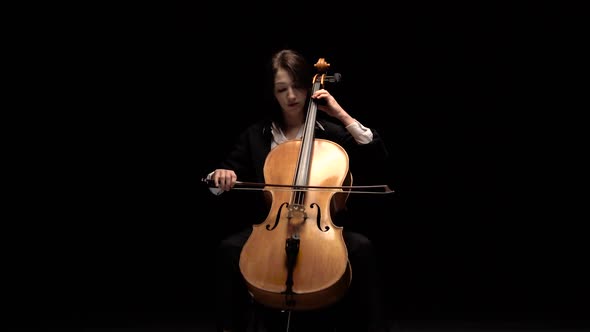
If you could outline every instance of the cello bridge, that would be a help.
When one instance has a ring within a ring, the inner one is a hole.
[[[293,204],[289,209],[288,217],[289,223],[290,224],[303,224],[307,218],[307,214],[306,214],[304,206],[299,204]]]

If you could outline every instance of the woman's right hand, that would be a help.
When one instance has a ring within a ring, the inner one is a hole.
[[[229,191],[235,184],[237,180],[237,175],[233,170],[223,169],[217,169],[211,174],[211,179],[214,182],[215,186],[223,191]]]

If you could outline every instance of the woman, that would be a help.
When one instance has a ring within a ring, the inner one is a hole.
[[[272,91],[277,105],[277,112],[253,124],[242,133],[233,149],[214,171],[207,176],[216,187],[210,190],[218,195],[233,188],[237,181],[264,183],[264,163],[269,152],[277,146],[289,140],[301,138],[309,102],[316,102],[318,111],[314,137],[330,140],[345,148],[349,156],[351,168],[354,163],[383,164],[387,157],[387,149],[376,131],[364,126],[343,109],[327,89],[319,89],[310,96],[313,76],[312,68],[302,55],[293,50],[285,49],[273,54],[270,68]],[[338,314],[338,319],[313,320],[313,326],[318,327],[324,323],[332,330],[344,331],[346,327],[355,332],[376,331],[383,326],[379,281],[372,244],[365,235],[348,231],[345,226],[343,236],[353,273],[352,282],[346,294],[339,303],[324,310],[317,317],[335,317],[324,313],[344,311],[348,314]],[[247,319],[246,315],[249,296],[239,270],[240,252],[253,230],[250,226],[241,232],[232,235],[221,241],[217,253],[217,290],[218,330],[226,332],[244,330]],[[346,215],[344,211],[333,218],[336,223],[343,223]],[[311,317],[315,312],[304,312]],[[278,330],[285,331],[284,325]],[[252,223],[261,221],[253,219]]]

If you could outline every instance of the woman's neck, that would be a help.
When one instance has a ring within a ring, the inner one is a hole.
[[[302,114],[292,115],[284,114],[283,122],[284,128],[281,129],[286,130],[291,130],[300,128],[303,124],[304,122],[304,118]]]
[[[284,113],[283,121],[283,125],[281,129],[284,135],[288,140],[297,138],[298,134],[299,134],[300,130],[304,123],[304,117],[300,114],[290,116]]]

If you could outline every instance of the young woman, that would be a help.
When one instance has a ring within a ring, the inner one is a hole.
[[[384,144],[376,130],[367,127],[348,113],[326,89],[320,89],[312,93],[313,68],[302,55],[293,50],[285,49],[273,54],[270,65],[270,75],[272,90],[276,104],[276,112],[251,125],[239,137],[234,147],[216,169],[207,176],[215,186],[210,189],[214,194],[219,195],[234,188],[236,181],[264,183],[264,163],[269,152],[282,143],[302,137],[309,102],[316,102],[319,111],[316,120],[314,137],[329,140],[343,147],[348,155],[353,173],[352,165],[362,163],[369,165],[384,164],[388,153]],[[322,313],[315,316],[311,325],[315,327],[326,327],[331,331],[385,331],[379,276],[372,242],[364,235],[343,228],[343,236],[353,274],[352,281],[348,290],[341,300],[328,308],[316,310]],[[240,253],[252,232],[252,226],[222,240],[217,250],[217,293],[218,331],[244,331],[247,319],[244,315],[250,298],[239,268]],[[345,218],[345,209],[337,218]],[[278,327],[278,331],[285,331],[285,325]],[[315,310],[301,315],[314,315]],[[307,327],[305,331],[311,331],[311,327]],[[261,220],[252,220],[255,224]]]

